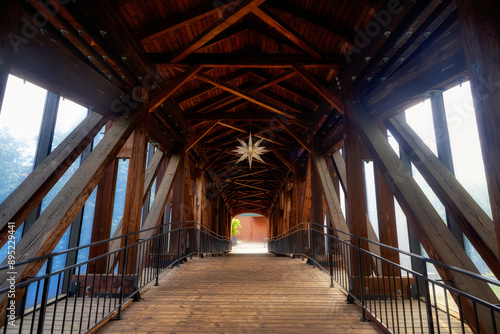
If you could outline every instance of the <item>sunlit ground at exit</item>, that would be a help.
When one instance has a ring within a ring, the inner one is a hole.
[[[240,241],[238,240],[236,245],[233,245],[232,248],[231,253],[242,254],[259,254],[266,253],[268,252],[267,243],[259,242],[252,242]]]

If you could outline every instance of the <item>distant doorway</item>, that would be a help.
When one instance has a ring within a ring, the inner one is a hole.
[[[240,232],[237,236],[238,241],[250,243],[264,243],[265,239],[267,242],[268,234],[268,225],[267,218],[261,215],[249,213],[243,214],[234,217],[240,221],[241,226],[238,231]]]
[[[232,253],[267,253],[268,227],[268,222],[266,217],[258,214],[247,213],[236,216],[235,219],[239,220],[241,226],[238,229],[239,232],[235,238],[233,238],[233,244]]]

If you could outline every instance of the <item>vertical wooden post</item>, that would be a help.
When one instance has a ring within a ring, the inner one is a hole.
[[[364,172],[362,157],[362,143],[361,138],[351,119],[346,115],[345,120],[346,134],[345,138],[346,164],[347,191],[346,195],[348,207],[348,219],[350,232],[354,235],[359,237],[368,238],[368,226],[366,196]],[[352,266],[354,276],[366,275],[370,275],[369,264],[368,260],[357,263],[362,254],[361,252],[358,256],[354,256]],[[352,242],[355,246],[359,245],[362,249],[369,250],[368,242],[359,240],[353,238]]]
[[[500,10],[500,4],[494,0],[475,1],[471,0],[456,0],[462,34],[469,77],[476,114],[490,199],[499,250],[500,254],[500,114],[498,110],[500,103],[500,63],[498,58],[500,53],[500,22],[497,15]]]
[[[143,201],[144,184],[146,167],[147,141],[148,143],[147,133],[149,122],[149,113],[144,113],[138,123],[134,131],[134,138],[131,158],[129,164],[126,194],[123,218],[122,235],[139,231],[141,227],[141,221]],[[130,253],[127,260],[127,270],[134,271],[133,267],[135,260]],[[130,245],[138,241],[140,235],[136,234],[129,237],[128,242]],[[122,241],[122,247],[124,246],[125,238]]]
[[[301,217],[301,222],[311,222],[312,219],[311,214],[311,198],[312,194],[311,189],[311,182],[312,174],[311,170],[312,166],[308,160],[305,178],[303,185],[303,195],[301,199],[302,212]]]
[[[395,212],[394,197],[390,188],[378,167],[378,163],[374,161],[375,180],[377,207],[379,234],[379,238],[381,243],[397,248],[398,248],[398,240],[396,216]],[[400,263],[399,255],[397,252],[386,249],[388,248],[381,247],[381,254],[385,259],[398,264]],[[381,130],[387,138],[387,129],[381,125]]]
[[[314,251],[316,255],[325,255],[325,249],[324,228],[323,228],[325,216],[322,185],[317,169],[313,168],[314,162],[314,156],[312,152],[309,157],[309,163],[311,166],[311,208],[311,218],[313,223],[318,224],[313,226],[313,230],[318,231],[313,233]]]
[[[454,176],[454,170],[450,140],[446,116],[443,96],[443,92],[437,92],[431,95],[431,102],[434,126],[438,156],[441,161]],[[463,248],[464,246],[464,239],[462,230],[450,215],[449,210],[446,210],[446,220],[449,228],[457,239]]]
[[[111,233],[113,207],[114,207],[115,190],[116,186],[118,165],[118,161],[114,159],[101,180],[97,187],[96,199],[91,239],[91,243],[100,241],[109,238]],[[106,253],[108,249],[108,245],[100,244],[89,249],[89,259],[93,258]],[[106,259],[102,259],[100,263],[96,264],[95,262],[89,263],[88,270],[89,273],[101,273],[101,266],[106,267]],[[113,123],[110,121],[106,124],[105,133],[107,133]]]
[[[172,211],[172,223],[171,225],[173,233],[172,232],[170,238],[171,244],[171,254],[177,254],[180,244],[178,229],[181,228],[181,223],[183,219],[184,193],[184,186],[186,175],[183,160],[183,164],[179,166],[179,170],[175,177],[174,182],[173,188]],[[184,152],[184,160],[189,159],[188,154]],[[218,231],[215,228],[214,231]]]

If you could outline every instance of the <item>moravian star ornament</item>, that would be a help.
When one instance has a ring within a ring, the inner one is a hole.
[[[237,150],[233,150],[233,152],[241,155],[240,159],[236,162],[238,163],[243,160],[248,159],[250,168],[251,170],[252,164],[252,160],[255,159],[259,161],[264,162],[260,156],[260,155],[270,151],[264,148],[259,146],[263,139],[259,140],[253,145],[252,136],[250,132],[249,137],[248,144],[241,139],[237,138],[241,145],[242,146],[237,146]]]

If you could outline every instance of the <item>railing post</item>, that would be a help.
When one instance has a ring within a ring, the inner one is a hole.
[[[118,309],[118,313],[115,319],[116,320],[120,320],[122,319],[121,315],[123,298],[125,281],[125,275],[127,264],[126,266],[127,261],[128,247],[128,243],[129,235],[125,236],[124,251],[123,258],[122,256],[123,261],[122,266],[122,270],[120,286],[119,303]]]
[[[161,227],[160,228],[160,233],[158,236],[158,244],[156,254],[157,259],[156,264],[156,271],[155,286],[159,286],[159,282],[160,262],[160,253],[162,249],[163,230],[163,226]]]
[[[42,295],[41,305],[39,315],[39,319],[38,323],[37,334],[42,334],[44,325],[46,311],[48,299],[48,295],[50,282],[50,276],[47,276],[44,280],[44,285]],[[47,259],[46,275],[50,275],[52,271],[53,258],[52,256]],[[7,324],[3,325],[7,327]],[[35,316],[35,314],[32,315]]]
[[[315,262],[316,258],[315,257],[314,251],[315,253],[315,237],[314,232],[315,232],[313,223],[311,223],[309,224],[310,236],[310,248],[312,260],[311,261],[312,267],[314,268],[316,267]]]
[[[364,284],[363,271],[362,256],[360,240],[358,237],[357,242],[357,252],[358,272],[358,276],[360,291],[360,295],[362,310],[362,317],[359,319],[362,321],[368,321],[368,319],[366,316],[365,304],[365,300],[364,295],[365,297]]]
[[[328,242],[327,244],[328,248],[329,260],[329,265],[330,271],[329,269],[330,275],[330,280],[331,282],[330,287],[334,287],[333,278],[333,261],[332,246],[332,242],[331,237],[329,234],[331,233],[328,233],[327,238],[328,238]],[[330,231],[329,229],[328,231]]]
[[[428,284],[429,284],[428,280],[427,263],[424,261],[422,261],[422,274],[424,277],[424,290],[425,298],[426,310],[428,326],[428,333],[430,334],[434,334],[433,318],[432,311],[432,307],[430,297],[430,293]]]
[[[181,235],[182,221],[179,225],[178,234],[178,241],[177,239],[178,247],[178,255],[177,264],[179,267],[181,263],[180,258],[181,253],[180,251]]]
[[[304,259],[305,252],[304,237],[304,231],[305,231],[302,226],[301,231],[301,244],[302,262]]]

